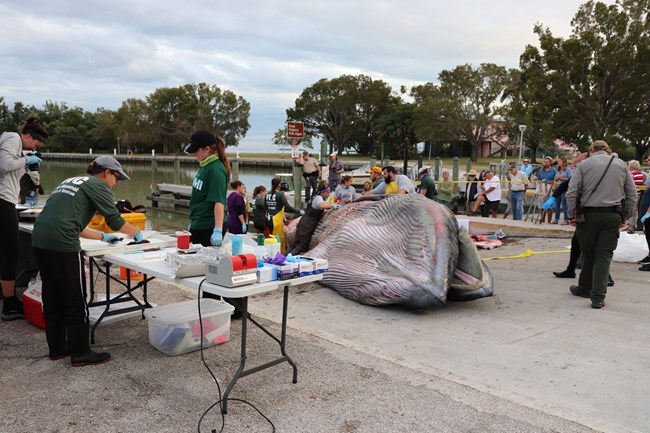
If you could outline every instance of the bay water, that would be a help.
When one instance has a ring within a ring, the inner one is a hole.
[[[130,162],[121,162],[124,171],[130,176],[131,180],[119,182],[113,190],[115,200],[128,199],[134,206],[142,204],[147,208],[146,214],[147,218],[146,229],[159,231],[165,233],[173,233],[178,230],[186,229],[189,223],[189,208],[174,208],[172,204],[161,203],[158,208],[154,208],[151,203],[146,197],[151,195],[158,184],[167,183],[185,185],[191,185],[198,168],[198,163],[194,166],[183,164],[176,168],[171,164],[158,164]],[[40,167],[41,183],[45,192],[39,199],[38,206],[44,205],[49,194],[62,181],[68,178],[85,174],[88,164],[84,162],[53,160],[45,160]],[[275,174],[286,169],[262,167],[245,167],[239,166],[239,179],[246,185],[249,197],[256,186],[263,185],[270,190],[270,183]]]

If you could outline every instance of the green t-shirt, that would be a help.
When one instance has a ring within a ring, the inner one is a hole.
[[[86,227],[96,212],[98,212],[105,217],[106,224],[114,231],[118,231],[126,224],[115,205],[111,189],[104,181],[93,175],[86,175],[68,179],[64,181],[56,188],[52,192],[35,223],[32,235],[32,246],[44,249],[63,252],[77,252],[81,250],[79,235]]]
[[[433,179],[430,175],[426,175],[422,180],[420,184],[420,190],[426,190],[425,197],[430,199],[435,200],[437,194],[436,189],[435,181]]]
[[[203,230],[215,228],[214,203],[222,203],[224,206],[224,223],[226,216],[226,195],[228,183],[228,178],[226,169],[224,165],[220,160],[217,159],[204,167],[200,167],[192,183],[192,193],[190,201],[190,222],[193,229]]]

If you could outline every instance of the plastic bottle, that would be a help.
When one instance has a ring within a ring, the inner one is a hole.
[[[276,256],[276,254],[280,252],[280,245],[277,240],[276,238],[270,237],[271,238],[266,238],[264,241],[265,248],[267,252],[267,256],[272,258]]]
[[[265,241],[264,234],[260,233],[257,237],[257,245],[254,250],[254,254],[257,258],[258,262],[263,260],[263,258],[267,255],[267,251],[265,247]]]

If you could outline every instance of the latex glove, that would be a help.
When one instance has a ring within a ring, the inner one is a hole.
[[[133,236],[133,242],[137,243],[141,243],[143,240],[143,235],[141,230],[139,230],[139,232]]]
[[[35,155],[27,155],[27,161],[25,165],[25,171],[29,171],[29,166],[33,164],[40,164],[42,161],[43,160]]]
[[[644,223],[649,217],[650,219],[650,212],[646,212],[640,219],[641,223]]]
[[[300,210],[299,214],[301,215],[301,216],[305,214],[305,211],[304,210]]]
[[[337,209],[341,208],[341,205],[339,204],[333,204],[332,207],[332,209],[336,210]]]
[[[248,225],[246,223],[242,223],[242,231],[245,235],[246,234],[248,229]]]
[[[114,234],[102,233],[102,237],[101,241],[104,242],[111,244],[115,244],[121,240],[123,240]]]
[[[548,210],[553,208],[555,204],[556,199],[555,197],[551,197],[542,205],[542,209],[544,210]]]
[[[211,245],[216,246],[221,246],[223,240],[222,229],[223,228],[217,228],[215,227],[211,236],[210,241]]]

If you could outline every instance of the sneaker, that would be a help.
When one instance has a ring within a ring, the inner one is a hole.
[[[554,220],[549,223],[551,224],[558,224],[558,220]]]
[[[650,255],[648,255],[648,256],[641,260],[636,263],[640,264],[650,264]]]
[[[607,286],[610,287],[614,286],[615,284],[614,280],[611,277],[611,275],[608,275],[608,281]]]
[[[10,305],[6,305],[8,304],[7,300],[12,298],[5,298],[3,302],[3,306],[2,310],[1,319],[4,321],[11,321],[15,320],[24,319],[25,317],[22,303],[17,301]]]
[[[596,309],[600,309],[604,307],[605,306],[605,302],[603,301],[592,301],[591,308]]]
[[[643,264],[639,269],[639,271],[650,271],[650,264]]]
[[[561,224],[562,225],[568,225],[568,221],[564,220]]]

